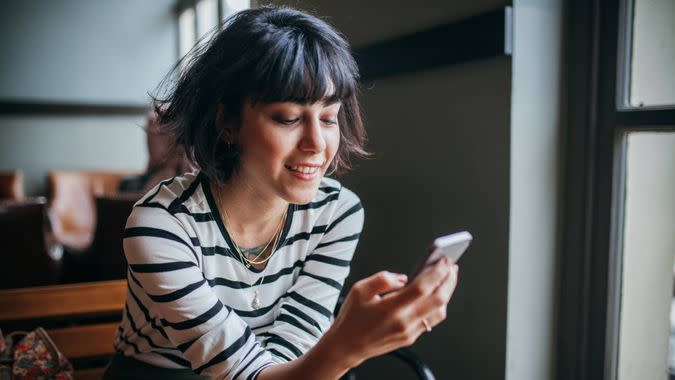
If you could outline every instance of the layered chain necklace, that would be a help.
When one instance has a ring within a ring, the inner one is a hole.
[[[244,249],[247,253],[251,252],[252,259],[242,252],[242,248],[239,247],[231,236],[230,237],[233,244],[233,248],[238,255],[240,261],[246,268],[247,275],[250,283],[250,275],[247,270],[252,266],[264,264],[268,262],[276,252],[285,222],[287,215],[287,209],[282,216],[275,232],[267,243],[262,245],[259,251],[257,247],[250,250]],[[260,298],[259,286],[262,285],[265,277],[265,272],[267,264],[262,270],[262,275],[261,279],[252,284],[251,287],[256,287],[250,305],[255,310],[260,309],[262,305]],[[217,202],[223,213],[225,227],[229,224],[230,219],[225,208],[222,204],[220,193],[220,188],[216,184],[217,194]],[[264,253],[271,245],[270,253],[266,256],[262,257]]]

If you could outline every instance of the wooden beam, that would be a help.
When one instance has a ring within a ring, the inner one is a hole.
[[[383,41],[353,50],[358,63],[363,81],[368,81],[413,72],[421,71],[439,67],[499,56],[509,56],[511,52],[511,25],[512,15],[511,6],[481,14],[465,19],[437,26],[410,34]]]
[[[35,101],[0,100],[0,115],[140,115],[145,115],[150,105],[120,104],[98,104],[94,103],[88,104],[61,102]]]

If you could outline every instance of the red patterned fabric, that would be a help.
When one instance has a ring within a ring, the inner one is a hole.
[[[13,355],[12,374],[14,380],[73,380],[73,368],[71,364],[67,359],[56,347],[51,339],[41,327],[26,334],[20,333],[10,334],[8,341],[11,341],[20,338],[17,343],[13,344]]]

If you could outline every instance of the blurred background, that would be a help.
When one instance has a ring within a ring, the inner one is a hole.
[[[675,4],[672,0],[583,0],[363,1],[333,1],[157,0],[153,1],[5,0],[0,15],[0,44],[6,50],[0,62],[0,172],[9,187],[0,206],[6,224],[0,226],[1,269],[33,271],[39,261],[46,267],[42,279],[3,284],[3,288],[119,278],[124,263],[109,263],[121,249],[100,231],[120,229],[135,197],[119,195],[119,182],[147,170],[148,95],[181,57],[231,13],[263,4],[289,5],[314,12],[335,26],[351,43],[363,75],[362,106],[373,159],[357,162],[355,171],[339,179],[361,196],[367,219],[347,284],[383,269],[408,273],[435,236],[468,229],[475,240],[460,262],[460,281],[444,322],[412,346],[439,379],[655,379],[666,379],[675,363],[670,343],[675,233]],[[357,372],[358,378],[414,378],[399,362],[378,358],[365,363]],[[40,222],[19,226],[22,216],[10,213],[21,202],[39,206]],[[39,231],[47,231],[29,264],[18,263],[17,251],[26,252],[29,243],[16,240],[19,234],[34,242]]]

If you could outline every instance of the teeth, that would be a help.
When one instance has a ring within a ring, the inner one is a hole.
[[[318,167],[297,166],[291,166],[287,168],[291,169],[290,170],[305,174],[311,174],[315,173],[318,169]]]

